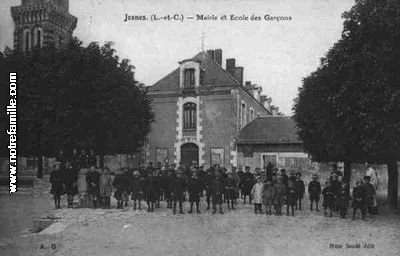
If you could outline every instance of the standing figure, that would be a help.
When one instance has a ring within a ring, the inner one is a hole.
[[[61,169],[61,163],[57,161],[54,165],[54,169],[53,170],[50,174],[50,178],[51,188],[50,192],[53,196],[54,198],[55,208],[57,209],[61,208],[60,203],[61,197],[64,193],[64,186],[63,173]]]
[[[281,174],[280,174],[282,179],[282,183],[287,187],[288,186],[288,182],[289,178],[287,174],[286,173],[286,169],[281,169]]]
[[[161,168],[163,167],[160,167],[161,163],[158,163],[158,165],[155,171],[154,179],[156,183],[156,191],[155,189],[156,195],[156,201],[155,206],[156,208],[160,208],[160,203],[162,195],[162,189],[163,181],[163,177],[161,173]]]
[[[99,186],[99,174],[94,166],[90,167],[90,170],[86,177],[86,181],[88,185],[88,191],[89,199],[91,203],[93,208],[97,208],[98,200],[100,191]]]
[[[272,208],[274,204],[275,190],[275,185],[269,180],[267,180],[265,186],[263,200],[264,204],[266,207],[265,213],[268,215],[268,214],[272,214]]]
[[[200,214],[200,210],[199,206],[200,202],[200,198],[203,192],[203,188],[204,186],[202,181],[198,176],[197,171],[194,171],[191,178],[189,180],[188,187],[189,197],[190,207],[190,211],[187,213],[192,213],[193,211],[193,205],[195,202],[196,206],[196,211],[199,215]]]
[[[365,220],[366,214],[366,209],[365,205],[366,199],[366,191],[364,186],[363,185],[361,180],[360,180],[356,182],[356,187],[354,187],[353,192],[353,201],[352,203],[353,213],[352,217],[353,221],[355,218],[356,212],[359,208],[360,209],[362,217],[363,218],[360,219]]]
[[[262,199],[264,192],[264,184],[262,183],[262,179],[259,175],[256,179],[257,182],[253,186],[251,190],[251,195],[253,199],[254,208],[254,212],[255,214],[259,213],[262,214],[262,205],[263,199]]]
[[[172,209],[173,199],[172,195],[173,187],[174,173],[174,169],[170,168],[167,173],[167,177],[166,175],[165,180],[166,185],[164,195],[165,193],[165,198],[167,202],[167,207],[168,209]]]
[[[342,187],[341,183],[339,180],[338,175],[338,171],[333,171],[330,178],[331,179],[331,183],[334,193],[335,199],[333,212],[338,212],[339,210],[338,203],[337,199],[339,195],[341,187]]]
[[[345,182],[343,182],[337,199],[340,216],[343,220],[344,219],[347,213],[349,205],[349,201],[350,197],[349,193],[348,184]]]
[[[80,169],[78,173],[77,188],[78,188],[79,200],[79,206],[82,207],[86,207],[88,206],[87,197],[88,197],[87,192],[87,187],[86,176],[88,172],[88,169]]]
[[[335,206],[335,191],[331,180],[326,181],[326,185],[322,191],[323,199],[324,215],[327,216],[329,212],[329,217],[332,217]]]
[[[298,198],[298,193],[297,188],[298,186],[296,181],[292,179],[289,179],[289,181],[287,191],[287,215],[289,215],[289,209],[290,207],[292,216],[294,216],[294,212],[296,203]]]
[[[299,172],[296,173],[297,188],[298,196],[296,206],[296,211],[298,208],[301,212],[302,208],[302,200],[304,197],[305,189],[305,185],[302,179],[301,178],[302,174]]]
[[[275,185],[275,189],[274,202],[276,215],[281,215],[282,213],[282,206],[286,198],[286,187],[284,183],[283,184],[283,180],[282,176],[278,176],[277,178],[277,182]]]
[[[371,182],[371,177],[369,176],[365,176],[364,179],[364,185],[366,193],[366,198],[365,205],[367,210],[369,214],[376,214],[377,212],[377,208],[375,205],[375,200],[376,192],[374,187],[372,183]]]
[[[133,210],[141,210],[141,201],[144,197],[144,179],[145,178],[141,177],[140,172],[135,170],[133,173],[133,176],[130,182],[130,188],[131,198],[133,201]]]
[[[87,161],[88,167],[97,167],[97,158],[93,149],[90,149],[89,155],[87,157]]]
[[[308,185],[308,190],[310,202],[310,211],[313,211],[313,203],[315,202],[316,207],[316,211],[319,211],[318,206],[319,208],[319,203],[321,192],[321,185],[319,181],[318,180],[318,176],[315,174],[312,175],[312,180]]]
[[[111,205],[110,204],[110,200],[113,187],[112,186],[112,180],[109,168],[105,166],[99,178],[99,191],[100,203],[102,207],[107,208],[109,209]]]
[[[250,167],[248,166],[245,167],[245,172],[243,175],[241,182],[241,189],[243,196],[244,200],[244,204],[246,204],[246,196],[249,196],[249,203],[251,204],[252,202],[251,191],[254,184],[254,177],[252,173],[250,173]]]
[[[154,170],[150,169],[148,169],[148,175],[145,182],[145,195],[148,208],[148,212],[154,212],[155,203],[156,203],[158,195],[158,183],[155,177],[154,176]]]
[[[123,194],[126,189],[126,185],[127,181],[125,180],[125,176],[120,172],[116,173],[116,174],[112,184],[115,190],[114,195],[117,201],[117,209],[123,209]]]
[[[219,206],[219,211],[222,215],[223,214],[222,205],[222,196],[224,192],[225,184],[224,186],[224,181],[222,177],[222,175],[220,171],[216,171],[215,175],[215,179],[211,182],[211,189],[212,198],[213,212],[211,213],[215,214],[217,210],[217,203]]]
[[[207,173],[205,179],[205,184],[206,196],[207,210],[210,210],[210,205],[212,196],[212,192],[211,187],[212,182],[214,179],[215,178],[213,168],[211,168],[207,170]]]
[[[186,182],[185,178],[183,176],[181,171],[176,172],[176,176],[173,180],[172,186],[173,206],[173,214],[176,214],[176,207],[178,203],[179,205],[179,214],[184,214],[183,209],[183,203],[185,200],[185,193],[187,185]]]
[[[60,149],[62,150],[59,150],[59,152],[56,157],[56,161],[60,162],[62,168],[63,167],[64,167],[66,163],[67,159],[64,153],[64,150]]]
[[[82,149],[80,155],[78,156],[77,163],[80,169],[85,169],[89,168],[88,161],[88,157],[85,151],[85,150]]]
[[[70,161],[67,160],[65,164],[64,171],[64,181],[65,191],[67,195],[68,199],[68,208],[72,208],[73,206],[73,201],[74,197],[77,193],[77,188],[78,170],[73,167],[70,162]]]
[[[234,177],[233,173],[228,173],[228,177],[225,183],[225,196],[227,200],[228,211],[230,209],[234,210],[235,209],[234,202],[235,204],[236,195],[237,181]]]

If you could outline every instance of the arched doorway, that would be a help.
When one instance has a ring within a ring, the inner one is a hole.
[[[199,162],[199,149],[197,145],[193,143],[186,143],[181,146],[181,160],[180,158],[181,163],[185,165],[186,166],[190,166],[195,160],[198,164]]]

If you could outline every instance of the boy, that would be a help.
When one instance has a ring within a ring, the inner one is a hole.
[[[173,203],[173,214],[176,214],[176,207],[178,203],[179,205],[179,214],[184,214],[182,205],[185,200],[186,183],[185,179],[183,176],[181,171],[176,172],[176,176],[173,181],[172,190],[172,194],[174,202]]]
[[[158,190],[157,185],[158,187],[157,181],[154,176],[154,170],[151,168],[149,168],[148,171],[148,175],[146,180],[145,181],[145,195],[148,208],[148,212],[154,212],[154,207],[157,199],[158,193],[157,195]]]
[[[73,208],[73,200],[74,196],[77,192],[77,182],[78,174],[77,169],[76,169],[71,165],[70,161],[66,160],[64,170],[64,181],[65,191],[67,195],[68,199],[68,208]]]
[[[272,207],[274,203],[275,191],[275,187],[272,181],[267,180],[266,185],[265,183],[264,198],[264,203],[266,206],[266,212],[264,212],[268,215],[272,214]]]
[[[365,220],[366,211],[365,207],[366,195],[365,187],[362,185],[362,181],[360,180],[356,182],[356,186],[353,190],[353,200],[352,204],[353,212],[352,220],[353,220],[355,219],[355,215],[357,210],[360,209],[362,216],[361,220]]]
[[[187,213],[192,213],[193,211],[193,205],[195,202],[196,206],[196,211],[199,215],[200,213],[199,205],[200,201],[200,198],[203,192],[203,184],[201,180],[202,179],[199,179],[197,171],[193,171],[192,177],[190,178],[188,186],[189,197],[190,207],[190,211]]]
[[[364,176],[364,185],[366,193],[366,199],[365,203],[366,209],[367,209],[369,214],[374,213],[373,210],[373,208],[375,204],[375,189],[373,185],[372,183],[371,185],[371,177],[369,176]]]
[[[329,217],[332,217],[335,206],[335,193],[334,189],[332,185],[332,181],[330,180],[328,180],[322,192],[323,198],[324,216],[328,216],[328,211],[329,213]]]
[[[54,198],[55,208],[57,209],[61,208],[60,203],[61,195],[64,194],[64,187],[63,174],[60,167],[62,163],[58,162],[57,161],[54,165],[54,170],[51,172],[50,177],[51,188],[50,192],[53,196]]]
[[[286,200],[286,187],[284,183],[283,182],[282,176],[278,176],[280,177],[277,177],[277,182],[275,185],[275,191],[274,200],[276,215],[281,215],[282,213],[282,203],[283,205],[285,198]]]
[[[230,172],[229,174],[228,172],[228,177],[225,184],[225,196],[227,200],[228,211],[230,209],[234,210],[235,209],[234,204],[234,202],[236,198],[236,186],[237,182],[234,178],[234,176],[232,172]]]
[[[116,198],[117,202],[117,209],[122,209],[123,207],[123,203],[122,196],[124,189],[124,176],[120,173],[118,173],[115,177],[112,184],[115,189],[114,197]]]
[[[136,170],[133,172],[133,176],[130,182],[130,186],[131,198],[133,201],[133,210],[141,210],[141,199],[142,201],[144,195],[143,188],[144,179],[140,177],[140,175],[139,171]]]
[[[211,183],[211,188],[212,198],[213,212],[211,213],[215,214],[216,213],[217,203],[219,206],[219,210],[222,215],[224,213],[222,209],[222,197],[224,190],[224,182],[222,178],[222,175],[220,171],[216,171],[215,178]]]
[[[252,188],[254,184],[254,177],[252,173],[250,173],[250,167],[248,166],[245,167],[245,172],[243,175],[241,182],[241,189],[244,200],[244,204],[246,204],[246,196],[249,196],[249,202],[251,205],[252,200],[251,193]]]
[[[89,170],[89,172],[86,177],[86,181],[88,185],[88,191],[89,199],[93,208],[97,208],[98,199],[99,195],[99,174],[96,169],[95,166],[91,166]]]
[[[301,212],[302,208],[302,200],[304,196],[305,190],[305,186],[303,180],[301,178],[302,175],[301,172],[297,172],[296,175],[297,188],[298,196],[296,204],[296,211],[298,208]]]
[[[313,174],[312,177],[312,181],[309,183],[308,188],[309,197],[311,202],[310,207],[310,211],[313,211],[313,203],[315,202],[317,212],[319,211],[318,206],[319,208],[319,203],[321,192],[321,186],[320,182],[317,181],[318,177],[316,174]]]
[[[262,214],[262,196],[264,192],[264,184],[262,183],[262,179],[259,175],[256,180],[257,181],[256,184],[254,184],[251,191],[251,195],[253,199],[254,209],[254,213],[257,214],[259,213]]]
[[[112,189],[112,182],[109,168],[108,167],[104,167],[103,171],[99,178],[99,186],[100,192],[99,194],[100,198],[100,202],[104,208],[110,208],[110,200]]]
[[[349,205],[349,201],[350,197],[347,183],[343,182],[342,185],[341,189],[340,189],[337,202],[338,202],[338,206],[341,218],[344,219],[347,213]]]
[[[287,216],[289,216],[289,208],[291,209],[292,215],[292,216],[296,215],[294,213],[295,207],[298,197],[297,187],[297,183],[295,180],[291,179],[290,179],[288,184],[287,195]]]

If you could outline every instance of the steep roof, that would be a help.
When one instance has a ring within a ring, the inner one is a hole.
[[[290,117],[273,116],[275,117],[260,117],[255,119],[245,126],[240,133],[238,144],[301,144],[301,142],[297,135],[297,129],[294,120]]]
[[[210,56],[204,51],[199,53],[191,59],[200,62],[201,69],[205,71],[203,83],[207,85],[234,85],[239,86],[239,82],[225,70]],[[179,67],[164,77],[148,89],[151,91],[171,91],[179,89],[179,79],[180,71]]]

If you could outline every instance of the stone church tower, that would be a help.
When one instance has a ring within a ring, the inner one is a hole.
[[[69,0],[23,0],[20,6],[11,7],[11,14],[15,24],[14,37],[14,49],[19,49],[23,51],[28,51],[34,47],[38,46],[40,47],[52,45],[59,47],[65,45],[68,41],[72,39],[73,32],[77,24],[77,18],[69,13]]]

